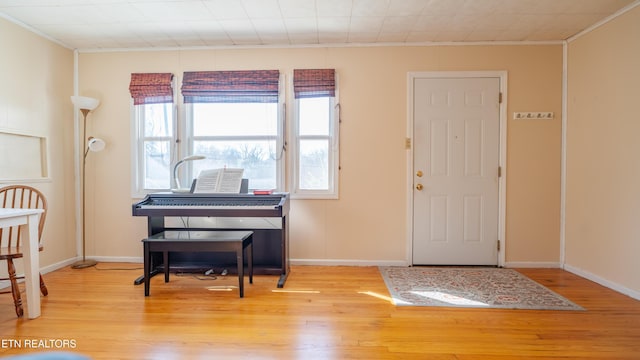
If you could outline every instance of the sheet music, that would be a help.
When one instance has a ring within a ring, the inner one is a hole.
[[[242,175],[245,169],[222,169],[222,176],[220,176],[220,185],[218,188],[218,192],[225,193],[240,193],[240,186],[242,186]]]
[[[210,169],[202,170],[197,178],[194,190],[194,193],[239,193],[241,188],[243,173],[244,169],[238,168],[220,168],[218,169]]]
[[[194,190],[194,193],[209,193],[216,192],[218,183],[220,176],[220,169],[212,169],[208,170],[202,170],[197,178]]]

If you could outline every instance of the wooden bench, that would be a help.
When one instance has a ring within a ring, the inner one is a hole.
[[[163,256],[165,277],[165,283],[169,281],[169,252],[236,252],[239,282],[239,294],[241,298],[244,296],[244,251],[246,248],[249,277],[249,282],[253,284],[253,262],[252,245],[253,231],[192,231],[184,230],[182,231],[164,231],[153,235],[148,238],[142,240],[144,251],[144,286],[145,296],[149,296],[149,292],[151,272],[154,266],[152,263],[151,253],[156,252],[162,252]]]

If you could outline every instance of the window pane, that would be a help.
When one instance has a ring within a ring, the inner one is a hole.
[[[276,135],[277,131],[277,115],[278,103],[193,103],[194,133],[197,136],[240,136],[263,135]]]
[[[144,189],[168,189],[170,186],[170,150],[169,141],[145,141],[144,144]]]
[[[317,190],[329,190],[329,163],[328,158],[329,140],[300,140],[299,185],[300,189]]]
[[[329,135],[329,131],[331,104],[331,97],[321,97],[317,98],[306,98],[298,99],[299,113],[299,131],[300,135]]]
[[[172,108],[173,104],[170,103],[166,104],[155,104],[139,105],[144,107],[144,137],[168,136],[172,136],[173,129],[172,122],[173,113]]]
[[[275,140],[265,140],[262,141],[194,141],[194,154],[204,155],[208,158],[206,159],[193,162],[193,171],[194,177],[197,177],[201,170],[226,167],[231,168],[243,168],[244,172],[243,177],[249,179],[249,189],[276,189],[276,157],[279,155]]]

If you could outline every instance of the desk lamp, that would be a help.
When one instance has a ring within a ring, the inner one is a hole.
[[[189,161],[200,160],[204,159],[207,157],[200,155],[193,155],[186,157],[176,163],[173,168],[173,175],[175,183],[176,188],[171,189],[171,191],[175,193],[182,192],[189,192],[191,188],[182,188],[180,182],[177,171],[180,165],[181,165],[185,162]]]

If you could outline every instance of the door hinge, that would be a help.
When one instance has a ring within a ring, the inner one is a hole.
[[[497,240],[497,250],[499,253],[501,249],[501,245],[500,240]]]
[[[499,99],[497,100],[499,100],[499,104],[501,104],[503,100],[503,95],[500,91],[499,95]]]
[[[411,149],[411,138],[406,138],[405,141],[405,149]]]
[[[502,175],[502,170],[500,165],[498,168],[498,177],[500,178]]]

